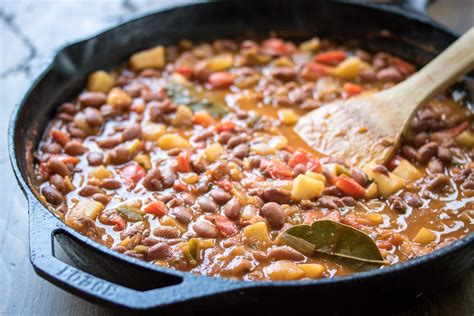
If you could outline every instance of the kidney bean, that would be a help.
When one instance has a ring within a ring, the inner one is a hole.
[[[381,165],[376,165],[373,169],[373,171],[379,173],[383,174],[387,176],[389,175],[389,171],[385,166]]]
[[[153,230],[153,234],[154,236],[168,239],[174,238],[178,238],[180,236],[180,232],[177,228],[170,226],[158,226]]]
[[[83,107],[99,107],[104,104],[106,103],[107,96],[104,93],[100,92],[83,92],[79,97],[79,101]]]
[[[450,181],[449,182],[449,177],[443,174],[436,174],[429,178],[428,186],[427,186],[429,190],[434,191],[438,191],[449,185]]]
[[[49,181],[58,191],[64,194],[65,193],[68,191],[66,183],[63,177],[58,174],[54,174],[50,176]]]
[[[109,160],[112,164],[117,165],[130,161],[131,157],[131,154],[127,149],[120,147],[117,148],[109,152]]]
[[[92,199],[103,204],[104,206],[107,205],[110,199],[107,195],[100,193],[96,193],[91,196]]]
[[[420,207],[423,205],[423,201],[415,194],[410,192],[404,192],[403,194],[403,198],[404,200],[409,206],[414,207]]]
[[[227,202],[223,207],[222,209],[225,216],[231,220],[237,220],[240,216],[241,205],[239,201],[237,199],[233,198]]]
[[[254,199],[253,204],[256,206],[254,207],[261,208],[263,206],[265,202],[258,196],[254,196],[253,199]]]
[[[368,180],[366,175],[361,169],[354,167],[350,169],[351,173],[351,177],[359,184],[364,187],[366,187],[368,183]]]
[[[432,173],[442,173],[444,170],[444,165],[442,161],[438,159],[434,159],[430,161],[427,168]]]
[[[182,192],[181,194],[180,192],[180,197],[184,204],[190,206],[194,204],[196,200],[196,198],[191,194],[187,192]]]
[[[332,196],[324,195],[318,199],[319,206],[324,207],[330,209],[338,210],[340,206],[341,207],[345,205],[344,204],[340,198]]]
[[[250,157],[249,158],[249,167],[253,169],[255,168],[259,168],[261,163],[261,157],[259,156],[252,156]]]
[[[413,142],[414,146],[418,148],[420,147],[429,141],[430,138],[429,134],[425,132],[420,132],[422,133],[419,133],[414,137]]]
[[[58,112],[61,113],[65,113],[71,115],[73,115],[77,113],[77,110],[75,105],[71,103],[67,102],[62,104],[61,104],[59,108],[58,107]]]
[[[183,206],[179,206],[174,208],[170,211],[170,214],[178,220],[178,221],[186,224],[190,223],[193,217],[193,215],[191,209],[187,207]]]
[[[109,149],[113,148],[122,142],[119,138],[113,137],[108,137],[97,141],[97,143],[100,148]]]
[[[301,261],[305,259],[305,256],[301,253],[294,249],[288,246],[281,246],[277,247],[269,248],[268,252],[268,256],[276,260],[286,260],[297,261]]]
[[[414,162],[418,161],[419,157],[418,156],[418,152],[413,147],[409,146],[403,146],[401,150],[402,152],[403,157],[410,161]]]
[[[70,134],[71,137],[77,138],[84,139],[87,135],[84,131],[74,126],[68,126],[67,129]]]
[[[72,156],[78,156],[82,155],[88,151],[88,148],[84,146],[81,142],[75,141],[70,141],[65,145],[65,149],[64,147],[66,153]]]
[[[235,157],[240,158],[244,158],[248,156],[250,152],[250,146],[247,144],[240,144],[234,148],[232,152]]]
[[[87,122],[90,126],[102,126],[104,122],[104,120],[102,114],[98,109],[89,107],[84,110],[85,118]]]
[[[468,179],[463,183],[462,187],[466,190],[474,190],[474,179]]]
[[[401,212],[405,211],[406,207],[406,206],[404,203],[403,199],[398,196],[394,195],[392,195],[388,197],[388,201],[390,205],[390,208],[395,211]]]
[[[216,238],[218,234],[218,231],[215,225],[208,221],[204,220],[200,220],[196,222],[195,222],[192,227],[195,233],[199,236],[205,238]]]
[[[122,185],[121,182],[115,179],[103,179],[100,186],[108,190],[115,190],[119,189]]]
[[[378,79],[384,82],[395,82],[395,83],[400,81],[404,78],[403,77],[398,70],[394,67],[388,67],[382,69],[378,71],[376,75],[377,79]]]
[[[148,173],[143,179],[142,183],[145,188],[149,191],[158,191],[162,190],[163,187],[161,181],[161,172],[160,170],[156,168],[157,169],[153,169],[150,171]]]
[[[341,198],[342,202],[347,206],[354,206],[356,205],[356,201],[353,197],[349,196],[346,196]]]
[[[41,190],[42,195],[45,197],[46,201],[53,205],[58,205],[62,204],[65,200],[63,195],[54,187],[49,185],[44,187]]]
[[[211,213],[216,212],[216,211],[218,207],[217,205],[211,198],[202,196],[197,199],[197,203],[203,212]]]
[[[237,146],[238,145],[245,143],[247,141],[247,137],[242,135],[237,135],[239,136],[232,136],[227,143],[227,145],[229,148],[233,148]]]
[[[322,193],[324,195],[332,196],[337,197],[342,197],[343,195],[342,191],[338,188],[335,186],[327,186],[329,187],[325,187]]]
[[[218,140],[219,143],[223,144],[227,144],[227,143],[233,135],[231,132],[227,131],[222,131],[224,132],[219,133]]]
[[[55,157],[52,157],[48,162],[48,168],[51,172],[52,173],[57,173],[64,177],[67,176],[69,176],[71,172],[70,171],[66,164],[62,162],[62,161]]]
[[[80,189],[78,193],[80,196],[87,197],[97,193],[103,193],[101,189],[99,187],[91,185],[85,185],[84,187]]]
[[[453,156],[449,148],[445,147],[439,147],[437,153],[438,158],[445,163],[449,163],[452,161],[453,157]]]
[[[437,154],[438,148],[438,144],[434,142],[431,142],[424,145],[418,149],[418,156],[420,161],[425,163],[432,157]]]
[[[209,194],[212,199],[217,203],[221,205],[229,201],[232,197],[233,196],[229,193],[219,188],[214,188]]]
[[[268,202],[263,205],[260,211],[260,215],[268,220],[268,221],[273,228],[278,229],[282,228],[285,222],[285,215],[282,208],[279,203],[272,202]]]
[[[171,252],[171,247],[165,242],[159,242],[149,248],[147,253],[145,257],[145,260],[149,261],[156,260],[161,260],[165,259],[169,257]]]
[[[261,197],[264,201],[269,202],[274,202],[282,204],[289,204],[291,201],[291,196],[290,192],[277,188],[265,188],[262,193]]]
[[[86,157],[90,166],[97,166],[103,164],[103,154],[99,152],[89,152]]]
[[[287,67],[278,67],[270,70],[270,75],[274,78],[283,81],[288,81],[292,80],[296,78],[297,72],[295,69]]]
[[[376,72],[374,69],[370,68],[365,68],[360,71],[359,76],[363,82],[372,82],[376,80],[377,76],[376,77]]]
[[[162,183],[164,188],[168,188],[172,187],[177,178],[177,176],[175,172],[170,168],[169,167],[165,167],[160,169],[161,173],[161,177]]]
[[[140,125],[136,124],[130,126],[127,126],[125,129],[122,134],[122,137],[124,141],[136,139],[140,139],[142,136],[142,131]]]
[[[75,118],[71,115],[66,113],[59,113],[57,116],[57,118],[65,122],[72,122],[74,119]]]
[[[55,143],[51,143],[44,145],[42,149],[44,152],[54,154],[58,154],[62,152],[62,148],[59,144]]]

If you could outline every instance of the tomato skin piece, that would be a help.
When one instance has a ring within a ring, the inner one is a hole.
[[[153,216],[161,217],[167,214],[168,212],[168,208],[164,202],[160,201],[155,201],[146,206],[144,210],[145,210],[145,213],[155,215]]]
[[[304,165],[308,171],[318,172],[318,173],[322,171],[322,167],[320,163],[318,158],[315,157],[311,154],[299,148],[293,154],[290,158],[288,163],[289,167],[293,168],[300,164]]]
[[[216,124],[214,128],[217,133],[220,133],[224,131],[232,131],[235,127],[235,123],[231,122],[220,122]]]
[[[183,151],[177,156],[178,170],[180,172],[184,173],[191,172],[192,170],[191,162],[190,157],[190,153],[187,151]]]
[[[262,160],[260,166],[260,170],[266,170],[270,175],[273,179],[278,179],[287,180],[292,178],[293,177],[293,173],[288,166],[285,165],[277,161]]]
[[[209,82],[211,85],[213,89],[222,89],[227,88],[234,83],[234,76],[228,72],[222,71],[221,72],[217,72],[213,73],[209,76]]]
[[[225,216],[218,214],[209,214],[211,215],[206,215],[205,218],[211,221],[213,221],[216,226],[217,230],[225,237],[228,237],[237,233],[238,229],[236,225]]]
[[[133,188],[146,174],[146,170],[137,163],[133,163],[126,166],[121,169],[121,176],[124,178],[125,182],[128,186]]]
[[[363,91],[363,89],[360,85],[352,83],[346,82],[348,83],[344,83],[343,87],[345,94],[349,97],[359,94]]]
[[[345,52],[341,50],[332,50],[324,52],[318,54],[314,57],[314,61],[316,62],[323,63],[328,65],[335,66],[337,65],[344,60],[347,56]]]
[[[363,196],[365,192],[365,189],[353,179],[349,177],[346,175],[342,174],[337,178],[335,182],[335,186],[340,189],[343,193],[349,196],[351,196],[355,198],[359,198]]]
[[[284,40],[277,38],[271,38],[266,40],[262,43],[262,47],[265,52],[266,53],[272,55],[280,56],[283,55],[289,55],[295,52],[296,48],[293,43],[289,42],[285,42]]]
[[[116,231],[121,231],[125,229],[126,223],[124,219],[119,215],[114,213],[108,217],[108,221],[113,224],[114,224],[113,230]]]
[[[176,72],[182,75],[187,79],[189,80],[193,77],[194,69],[190,67],[182,66],[178,66],[180,67],[176,68]]]
[[[323,64],[313,62],[305,65],[301,71],[300,75],[305,79],[308,80],[313,80],[313,81],[325,76],[328,75],[329,71],[332,68],[328,66]]]
[[[178,192],[189,191],[189,189],[188,185],[180,180],[176,180],[173,185],[174,190],[176,190]]]

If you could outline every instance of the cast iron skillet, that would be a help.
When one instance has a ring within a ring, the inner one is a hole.
[[[465,277],[471,267],[474,250],[474,233],[434,253],[405,263],[383,269],[332,279],[286,282],[245,282],[194,275],[152,265],[118,253],[98,244],[74,231],[59,220],[38,201],[38,194],[31,184],[32,153],[56,106],[79,92],[84,85],[87,74],[96,69],[111,67],[126,59],[133,52],[158,44],[171,44],[185,38],[197,41],[248,36],[268,36],[269,31],[276,31],[283,36],[298,39],[315,35],[343,40],[358,40],[356,44],[370,50],[386,50],[421,65],[427,62],[453,41],[457,35],[434,22],[425,15],[389,5],[343,2],[289,1],[220,2],[202,3],[166,9],[129,21],[90,38],[69,44],[60,49],[32,85],[12,114],[9,130],[9,148],[11,160],[18,182],[29,202],[30,234],[30,255],[32,264],[38,274],[64,289],[92,301],[133,310],[146,310],[153,309],[181,311],[185,309],[227,305],[249,306],[256,302],[268,307],[282,306],[289,302],[293,306],[317,306],[318,310],[326,306],[333,310],[347,304],[372,304],[376,302],[397,301],[399,297],[409,298],[431,290],[438,290]],[[76,265],[70,265],[54,257],[53,241],[55,237]]]

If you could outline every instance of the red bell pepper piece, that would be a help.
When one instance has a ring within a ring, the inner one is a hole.
[[[314,61],[316,62],[323,63],[328,65],[335,66],[337,65],[345,59],[346,59],[346,54],[344,51],[340,50],[331,50],[329,51],[323,52],[318,54],[314,57]]]
[[[234,83],[234,76],[228,72],[222,71],[221,72],[217,72],[213,73],[209,76],[209,83],[211,84],[212,88],[217,89],[227,88]]]
[[[355,198],[359,198],[363,196],[365,192],[365,189],[353,179],[351,178],[346,175],[342,174],[336,179],[335,186],[339,188],[345,195],[351,196]]]
[[[230,131],[234,129],[235,127],[235,123],[231,122],[219,122],[221,123],[217,123],[214,128],[217,133],[220,133],[224,131]]]
[[[144,210],[145,210],[146,213],[151,214],[158,217],[161,217],[167,214],[168,210],[168,208],[165,203],[164,203],[161,201],[155,201],[157,202],[153,202],[146,206]]]
[[[350,97],[358,94],[362,92],[363,90],[363,89],[360,85],[352,83],[346,82],[348,83],[344,83],[343,88],[346,95],[346,96]]]
[[[312,62],[305,65],[301,71],[301,75],[304,79],[309,80],[316,80],[329,74],[329,70],[332,68],[326,65]]]

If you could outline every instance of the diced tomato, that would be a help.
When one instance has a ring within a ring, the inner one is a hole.
[[[353,214],[348,214],[341,218],[341,223],[360,229],[364,226],[362,225],[370,226],[372,223],[368,220],[364,219]],[[363,220],[367,223],[361,223],[361,220]]]
[[[394,245],[391,242],[387,240],[377,240],[376,243],[377,247],[381,249],[389,250],[393,248]]]
[[[200,111],[196,113],[195,113],[193,117],[193,123],[196,124],[206,127],[208,127],[214,124],[216,122],[215,121],[210,114],[206,111]]]
[[[177,163],[178,163],[177,167],[179,172],[184,172],[182,173],[191,172],[192,170],[191,162],[190,158],[190,154],[189,151],[182,151],[177,157]]]
[[[222,71],[221,72],[217,72],[213,73],[209,76],[209,82],[214,89],[220,89],[227,88],[234,83],[234,76],[228,72]]]
[[[206,219],[213,221],[216,226],[217,230],[225,237],[228,237],[236,233],[237,233],[238,229],[236,225],[225,216],[218,214],[209,214],[211,215],[206,215]]]
[[[63,132],[56,128],[52,128],[51,131],[51,135],[54,140],[61,145],[64,146],[69,142],[70,138],[68,134],[64,132]]]
[[[167,206],[161,201],[155,201],[157,202],[153,202],[146,206],[144,210],[145,210],[146,213],[151,214],[158,217],[161,217],[167,214],[168,210]]]
[[[137,163],[133,163],[124,167],[120,170],[121,174],[121,175],[124,179],[126,184],[131,188],[135,187],[135,186],[146,174],[146,170]]]
[[[301,164],[305,166],[308,171],[318,172],[322,172],[322,167],[320,163],[318,158],[315,157],[311,154],[307,152],[300,148],[298,148],[293,154],[290,158],[288,164],[293,169],[296,165]]]
[[[283,41],[284,40],[276,38],[273,38],[266,40],[262,43],[262,47],[265,52],[272,55],[288,55],[293,53],[296,49],[296,48],[292,43]]]
[[[363,89],[360,85],[352,83],[346,82],[348,83],[344,83],[343,88],[346,95],[346,96],[350,97],[358,94],[362,92],[363,90]]]
[[[322,218],[323,216],[323,212],[321,211],[315,210],[317,211],[309,211],[305,213],[304,222],[304,224],[308,224],[309,225],[313,223],[313,222]]]
[[[345,59],[346,59],[346,54],[344,51],[338,50],[331,50],[329,51],[323,52],[318,54],[314,57],[314,61],[316,62],[323,63],[328,65],[335,66],[337,65]]]
[[[309,80],[316,80],[327,75],[328,74],[331,67],[322,64],[316,63],[308,63],[302,69],[300,74],[304,79]]]
[[[336,179],[335,186],[341,190],[345,195],[351,196],[355,198],[359,198],[363,196],[365,192],[365,189],[353,179],[351,178],[346,175],[342,174]]]
[[[174,190],[178,192],[189,191],[188,185],[180,180],[176,180],[173,185]]]
[[[291,179],[293,175],[293,173],[288,166],[285,165],[278,161],[269,161],[268,163],[264,162],[264,170],[266,170],[270,175],[273,179]],[[260,166],[262,169],[262,162],[264,161],[261,161],[261,166]]]
[[[124,219],[119,215],[115,213],[111,215],[108,218],[109,223],[114,224],[113,230],[116,231],[120,231],[125,229],[126,223]]]
[[[216,124],[214,128],[216,132],[220,133],[224,131],[230,131],[234,129],[235,127],[235,123],[231,122],[220,122]]]
[[[180,67],[176,68],[176,72],[182,75],[188,79],[189,81],[192,78],[194,70],[193,68],[184,66],[178,66]]]
[[[390,59],[390,63],[399,71],[404,75],[407,76],[413,74],[416,70],[415,66],[399,58],[395,57],[391,57]]]

